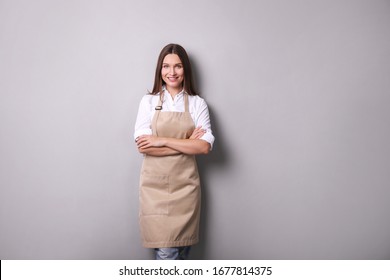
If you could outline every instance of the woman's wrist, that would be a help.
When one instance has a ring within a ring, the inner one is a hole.
[[[160,137],[159,141],[162,147],[168,147],[169,138],[165,137]]]

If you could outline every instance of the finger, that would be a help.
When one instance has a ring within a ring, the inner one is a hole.
[[[151,136],[149,135],[142,135],[140,136],[136,139],[141,140],[150,139]]]
[[[136,141],[137,141],[137,144],[139,142],[146,141],[151,138],[150,137],[149,135],[142,135],[138,137]]]
[[[143,142],[137,147],[140,148],[144,148],[142,149],[147,148],[150,146],[148,142]]]
[[[137,145],[138,145],[144,141],[145,140],[141,137],[138,137],[136,140]]]
[[[195,139],[197,139],[201,138],[204,134],[204,132],[198,132],[200,133],[196,133],[194,136]]]
[[[145,147],[143,146],[147,145],[148,142],[147,139],[144,139],[142,138],[138,140],[137,142],[137,146],[140,148],[141,147]]]

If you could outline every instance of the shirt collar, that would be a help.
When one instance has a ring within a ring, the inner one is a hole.
[[[162,87],[162,92],[168,94],[170,94],[168,90],[166,88],[164,84]],[[182,91],[177,94],[178,96],[182,95],[185,91],[183,87]]]

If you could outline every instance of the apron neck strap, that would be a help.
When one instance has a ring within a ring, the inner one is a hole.
[[[155,107],[155,110],[158,111],[162,110],[163,97],[163,93],[160,93],[158,105]]]
[[[185,110],[185,112],[189,112],[189,106],[188,95],[185,91],[183,94],[184,96]]]

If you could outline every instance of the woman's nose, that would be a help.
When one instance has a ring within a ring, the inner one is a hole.
[[[170,73],[171,74],[175,74],[175,69],[176,68],[172,67],[171,66],[169,74]]]

